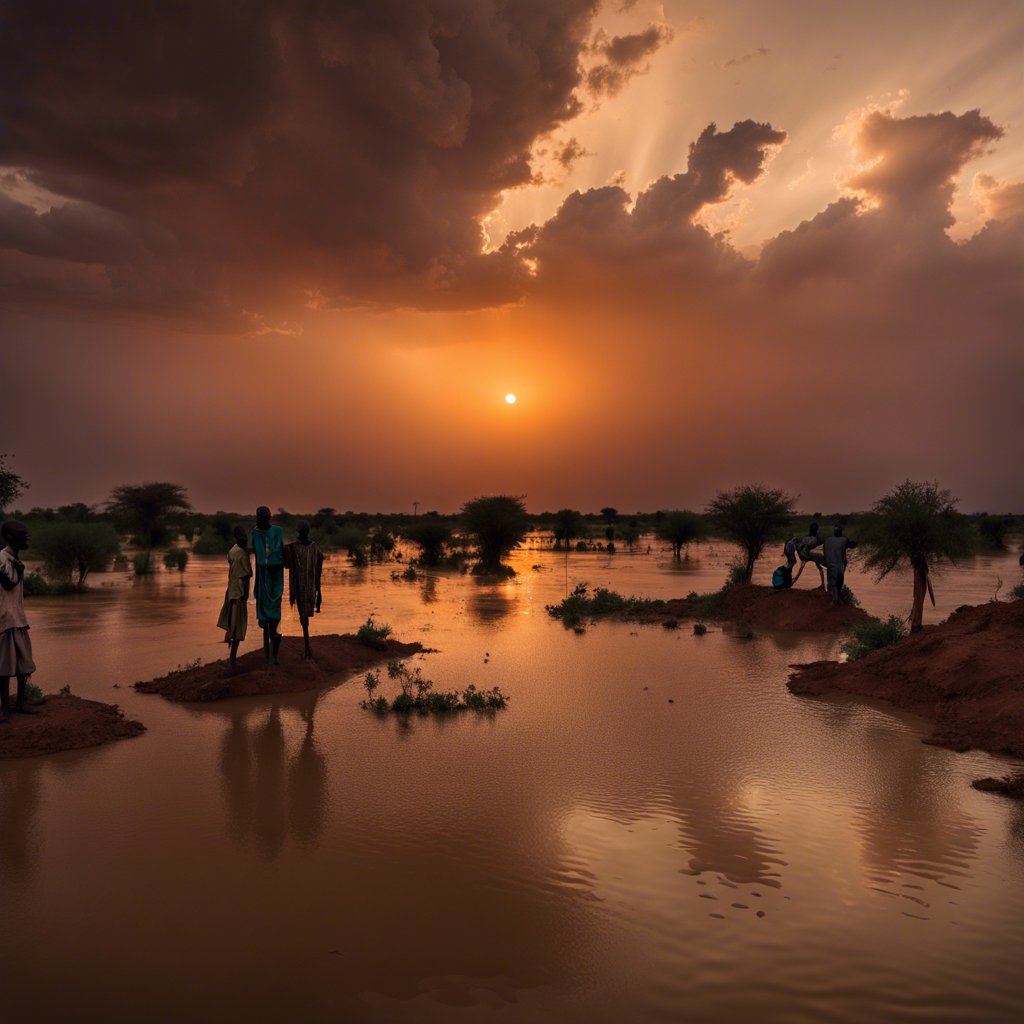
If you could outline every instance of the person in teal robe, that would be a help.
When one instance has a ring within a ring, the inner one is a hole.
[[[281,638],[279,631],[284,583],[284,549],[283,534],[280,527],[271,523],[271,513],[269,507],[261,506],[256,511],[256,526],[252,534],[252,545],[255,558],[255,598],[257,621],[264,633],[264,653],[267,662],[277,664]]]

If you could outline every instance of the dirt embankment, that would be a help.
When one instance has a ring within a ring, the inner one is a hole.
[[[795,666],[788,684],[793,693],[818,696],[840,692],[880,699],[935,720],[935,728],[926,741],[960,751],[977,748],[996,754],[1024,757],[1024,600],[961,607],[943,624],[928,627],[898,643],[851,663],[819,662]]]
[[[117,706],[80,698],[69,694],[48,695],[43,704],[34,706],[36,713],[32,715],[13,714],[7,724],[0,724],[0,758],[21,758],[95,746],[114,740],[133,737],[144,731],[145,727],[139,722],[126,719]]]
[[[237,674],[227,675],[227,659],[177,671],[155,679],[133,684],[139,692],[159,694],[170,701],[213,701],[231,697],[299,692],[321,688],[343,674],[356,672],[382,663],[407,657],[424,649],[420,643],[404,643],[390,639],[378,647],[367,646],[351,634],[330,634],[311,637],[313,660],[303,660],[303,642],[301,637],[283,637],[278,666],[266,666],[262,648],[246,653],[237,659]]]
[[[722,620],[744,624],[756,629],[799,632],[832,633],[845,632],[855,622],[868,617],[864,610],[845,605],[832,607],[829,595],[818,590],[802,589],[776,590],[770,587],[747,584],[733,584],[725,588],[711,600],[692,601],[685,599],[674,599],[665,602],[663,607],[644,614],[645,619],[651,621],[682,619],[697,621]]]

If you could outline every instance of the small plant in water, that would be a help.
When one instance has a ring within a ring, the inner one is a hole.
[[[445,691],[435,690],[433,681],[424,677],[419,666],[414,671],[401,662],[390,662],[387,667],[388,678],[398,683],[399,693],[389,702],[387,698],[376,694],[381,682],[380,672],[368,671],[363,681],[367,696],[361,703],[361,707],[379,714],[391,712],[404,713],[415,711],[421,713],[443,713],[466,710],[485,711],[494,711],[505,708],[509,699],[498,687],[487,690],[479,690],[472,684],[462,691]]]
[[[707,626],[702,623],[695,623],[693,627],[693,634],[697,636],[702,636],[706,635],[707,631]]]
[[[59,694],[63,696],[67,696],[71,695],[71,690],[70,685],[66,684],[59,689]]]
[[[906,637],[908,631],[906,622],[897,615],[890,615],[885,621],[873,617],[856,622],[851,628],[849,639],[843,642],[840,648],[849,661],[859,660],[874,651],[898,642]]]
[[[359,641],[368,646],[381,649],[386,645],[386,641],[392,632],[391,626],[384,623],[377,624],[372,615],[358,628],[356,636]]]
[[[591,595],[586,583],[579,583],[568,596],[559,604],[545,606],[548,614],[560,620],[566,628],[576,628],[586,620],[621,614],[627,618],[640,612],[659,609],[664,606],[664,602],[660,600],[624,596],[606,588],[596,588]]]
[[[39,704],[43,703],[43,693],[40,687],[33,683],[28,683],[25,690],[26,698],[30,704]]]

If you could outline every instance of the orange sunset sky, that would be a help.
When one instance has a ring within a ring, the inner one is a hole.
[[[178,481],[201,510],[271,507],[450,511],[480,493],[526,494],[529,509],[702,507],[718,489],[756,480],[799,494],[803,509],[863,509],[901,479],[936,479],[960,497],[964,511],[1024,511],[1024,4],[1013,0],[625,2],[612,0],[365,0],[347,3],[0,0],[0,449],[31,486],[22,506],[102,501],[117,483]]]

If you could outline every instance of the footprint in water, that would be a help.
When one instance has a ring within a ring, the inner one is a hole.
[[[708,893],[703,893],[699,895],[699,898],[704,898],[712,900],[717,900],[717,897],[712,894]]]
[[[736,909],[741,909],[745,910],[750,908],[748,906],[740,903],[733,903],[731,906]]]
[[[725,919],[724,915],[716,913],[710,913],[708,916],[712,918],[724,920]]]

